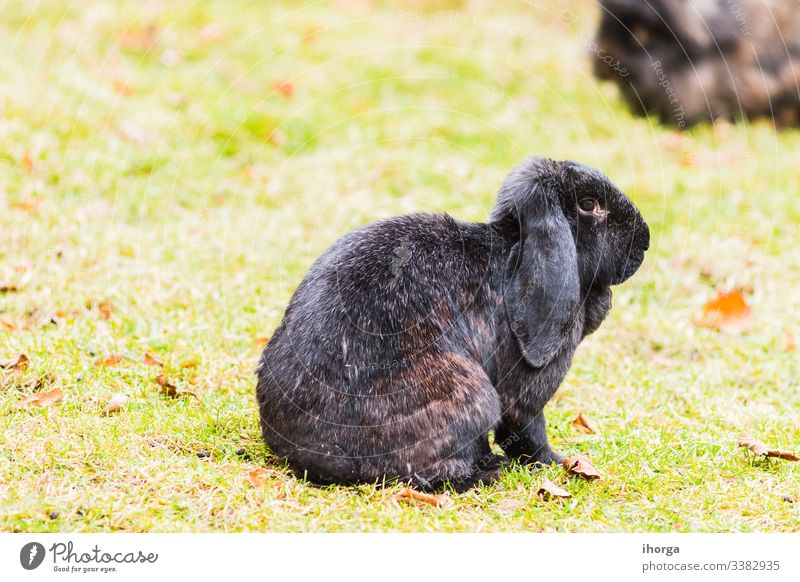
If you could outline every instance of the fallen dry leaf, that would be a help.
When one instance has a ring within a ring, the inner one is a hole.
[[[128,81],[121,77],[116,77],[113,81],[113,87],[115,92],[119,95],[127,97],[133,95],[134,91],[128,82]]]
[[[571,493],[556,485],[545,477],[536,494],[544,499],[547,496],[549,498],[567,498],[571,497]]]
[[[255,337],[254,342],[255,344],[264,346],[268,343],[270,338],[266,336]]]
[[[30,153],[26,151],[23,155],[20,161],[25,170],[30,174],[34,172],[36,164],[32,157]]]
[[[588,458],[582,455],[575,455],[564,459],[563,465],[568,474],[579,476],[588,480],[593,480],[600,479],[601,476]]]
[[[199,364],[198,360],[194,359],[190,359],[185,361],[180,364],[180,367],[184,369],[192,368],[198,366]]]
[[[58,387],[48,391],[34,394],[24,399],[20,406],[23,408],[35,408],[33,407],[43,408],[48,407],[62,400],[63,396],[62,390]]]
[[[102,301],[97,305],[98,312],[101,318],[107,320],[111,319],[114,309],[113,304],[107,301]]]
[[[438,508],[445,508],[451,506],[453,503],[452,499],[446,494],[435,495],[422,492],[409,488],[405,488],[392,497],[392,501],[397,502],[416,503],[420,503],[432,505]]]
[[[596,434],[598,431],[590,420],[584,416],[581,410],[578,415],[572,422],[572,424],[576,429],[588,434]]]
[[[119,393],[114,393],[104,409],[104,414],[109,415],[120,411],[128,398],[125,394]]]
[[[744,435],[739,438],[737,442],[739,446],[749,449],[754,455],[759,456],[778,458],[789,461],[800,461],[800,456],[795,453],[778,449],[771,449],[766,445],[760,441],[749,435]]]
[[[747,330],[750,324],[752,312],[749,306],[740,292],[734,291],[718,291],[716,297],[708,301],[703,307],[703,314],[694,321],[696,325],[707,327],[729,333],[741,333]]]
[[[273,84],[273,89],[282,96],[287,99],[292,97],[294,93],[294,84],[290,81],[278,81]]]
[[[144,364],[148,366],[156,366],[163,367],[165,366],[164,362],[158,359],[154,356],[148,352],[144,354]]]
[[[761,456],[766,456],[768,453],[768,447],[750,435],[743,435],[737,440],[738,446],[748,448],[754,455]]]
[[[145,53],[152,49],[157,43],[159,35],[159,31],[157,26],[153,24],[149,24],[143,28],[131,28],[122,33],[118,41],[119,45],[124,49],[136,52],[141,52]]]
[[[796,344],[794,335],[791,330],[787,330],[785,337],[785,342],[784,351],[787,353],[793,353],[796,349]]]
[[[0,320],[0,327],[1,327],[9,331],[15,331],[18,329],[16,325],[10,322],[4,320]]]
[[[125,360],[124,356],[118,353],[112,353],[105,357],[106,358],[100,357],[96,358],[94,362],[95,366],[103,366],[108,367],[115,366],[119,364]]]
[[[23,211],[29,213],[35,213],[44,200],[38,197],[30,197],[25,199],[14,202],[10,204],[11,208]]]
[[[0,361],[0,368],[6,369],[10,369],[21,372],[27,370],[30,360],[25,354],[21,353],[15,360],[5,361]]]
[[[286,144],[287,140],[287,136],[283,131],[276,129],[268,134],[268,139],[274,146],[281,147]]]
[[[15,293],[19,291],[19,287],[14,284],[6,282],[0,282],[0,294]]]
[[[155,382],[161,387],[161,392],[165,395],[171,398],[176,398],[178,394],[176,386],[170,383],[162,373],[155,378]]]
[[[797,454],[792,452],[775,449],[770,449],[767,454],[768,457],[781,458],[779,459],[796,462],[800,460],[800,456]]]
[[[254,469],[247,470],[247,476],[248,480],[253,487],[258,488],[264,487],[267,483],[267,473],[266,469],[262,468],[256,468]]]

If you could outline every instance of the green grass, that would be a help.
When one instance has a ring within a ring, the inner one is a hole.
[[[800,367],[796,353],[786,351],[787,333],[800,337],[800,179],[800,132],[776,132],[766,123],[695,127],[678,144],[675,132],[629,114],[613,86],[593,80],[585,42],[596,16],[584,3],[510,3],[502,8],[487,2],[316,2],[300,7],[288,2],[81,3],[4,1],[0,25],[0,280],[19,289],[0,295],[0,318],[18,329],[0,328],[0,359],[26,353],[32,361],[27,372],[0,371],[0,530],[15,531],[800,531],[800,497],[800,468],[796,463],[752,461],[734,442],[743,431],[782,448],[800,448]],[[498,484],[455,496],[453,509],[399,506],[389,501],[396,488],[315,488],[285,472],[260,442],[253,372],[261,346],[255,340],[276,328],[290,295],[315,257],[340,235],[361,223],[411,211],[445,211],[464,220],[485,220],[503,175],[525,156],[533,153],[598,166],[637,202],[651,226],[653,244],[640,273],[616,291],[614,309],[600,330],[580,346],[574,366],[547,411],[553,446],[590,456],[605,478],[592,484],[565,478],[561,468],[512,468]],[[715,289],[742,288],[754,311],[753,329],[742,335],[722,334],[691,323]],[[159,370],[141,364],[145,351],[165,361],[167,378],[198,397],[167,399],[153,381]],[[56,387],[63,389],[64,401],[47,409],[18,409],[26,395]],[[565,486],[574,496],[563,502],[540,502],[535,493],[543,476]],[[570,425],[580,409],[600,426],[599,434],[585,437]],[[116,391],[130,396],[121,413],[104,417],[102,408]],[[246,472],[261,465],[269,471],[267,487],[253,488]],[[94,359],[117,351],[130,358],[117,367],[97,367]],[[96,308],[104,300],[115,308],[107,321]],[[295,91],[286,97],[275,86],[288,80]]]

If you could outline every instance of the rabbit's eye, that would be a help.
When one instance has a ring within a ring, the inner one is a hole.
[[[597,201],[592,198],[582,198],[578,203],[579,208],[583,211],[589,213],[599,211],[599,205]]]

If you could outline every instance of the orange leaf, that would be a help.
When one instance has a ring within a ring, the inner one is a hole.
[[[63,396],[62,390],[59,388],[55,388],[47,392],[37,393],[28,397],[19,405],[24,408],[31,408],[36,407],[43,408],[48,407],[62,400]]]
[[[199,364],[198,360],[194,359],[190,359],[185,361],[180,364],[180,367],[184,369],[192,368],[198,366]]]
[[[769,449],[766,445],[749,435],[745,435],[740,437],[737,442],[740,447],[748,448],[754,455],[759,456],[778,458],[789,461],[800,461],[800,456],[795,453],[778,449]]]
[[[120,95],[125,97],[133,95],[134,91],[128,82],[124,79],[120,77],[116,77],[113,82],[113,87],[116,93]]]
[[[585,433],[590,434],[595,434],[598,432],[591,421],[585,417],[581,411],[578,415],[572,422],[573,427]]]
[[[282,130],[276,129],[268,134],[268,138],[270,142],[276,146],[280,147],[286,144],[287,140],[287,136]]]
[[[260,336],[262,337],[257,337],[254,339],[254,343],[258,345],[264,345],[264,346],[268,343],[270,338],[267,336]]]
[[[742,333],[748,329],[752,313],[749,306],[739,291],[718,291],[716,297],[708,301],[703,307],[703,314],[695,320],[694,324],[730,333]]]
[[[131,28],[122,33],[118,41],[119,45],[124,49],[137,52],[146,52],[153,48],[157,42],[159,34],[158,28],[154,24],[150,24],[143,28]]]
[[[767,454],[768,457],[772,457],[795,462],[800,461],[800,456],[797,454],[792,452],[775,449],[770,449]]]
[[[16,331],[18,327],[14,324],[10,322],[4,320],[0,320],[0,327],[2,327],[9,331]]]
[[[563,465],[568,474],[575,475],[590,480],[600,479],[601,476],[588,458],[582,455],[575,455],[564,459]]]
[[[155,378],[156,383],[161,387],[161,392],[165,395],[171,398],[176,398],[178,395],[177,388],[166,379],[165,375],[161,374]]]
[[[30,213],[35,213],[43,202],[43,198],[32,197],[26,199],[15,202],[9,205],[11,206],[9,207],[19,210]]]
[[[571,497],[571,493],[556,485],[545,477],[537,493],[537,495],[543,498],[546,496],[550,498],[567,498]]]
[[[273,84],[273,89],[285,98],[291,98],[294,93],[294,84],[290,81],[278,81]]]
[[[796,351],[796,346],[794,334],[791,330],[787,330],[785,336],[786,338],[784,350],[786,353],[790,353]]]
[[[446,494],[434,495],[422,492],[409,488],[405,488],[392,497],[392,501],[397,502],[416,503],[420,503],[432,505],[438,508],[445,508],[451,506],[453,503],[452,499]]]
[[[114,309],[113,304],[107,301],[101,301],[97,307],[99,314],[101,318],[107,320],[111,319]]]
[[[148,366],[158,366],[163,367],[165,366],[164,362],[163,362],[148,352],[144,354],[144,364]]]
[[[111,367],[119,364],[125,360],[124,356],[118,353],[112,353],[105,357],[106,358],[99,357],[95,359],[94,364],[97,366]]]
[[[247,476],[248,480],[253,487],[258,488],[264,487],[267,483],[267,473],[266,469],[262,468],[254,468],[256,469],[247,470]]]
[[[115,393],[109,401],[106,406],[104,410],[104,414],[109,415],[120,411],[127,400],[127,395],[120,393]]]
[[[15,360],[9,361],[0,361],[0,368],[9,369],[21,372],[27,370],[30,360],[26,355],[21,353]]]
[[[744,435],[739,438],[737,442],[740,447],[748,448],[754,455],[761,456],[766,456],[768,453],[768,447],[750,435]]]

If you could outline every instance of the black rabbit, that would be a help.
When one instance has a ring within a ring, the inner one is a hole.
[[[547,443],[543,410],[567,372],[579,341],[598,327],[611,307],[611,286],[623,282],[637,270],[649,245],[649,229],[634,204],[599,172],[574,162],[531,158],[514,169],[502,185],[490,223],[464,223],[446,215],[412,214],[369,224],[342,237],[316,261],[296,291],[259,364],[257,393],[264,439],[273,451],[315,484],[373,482],[395,477],[432,490],[448,482],[458,491],[498,477],[504,458],[491,452],[488,432],[495,430],[495,439],[508,456],[527,462],[552,463],[562,459]]]
[[[795,0],[601,0],[601,21],[593,45],[595,74],[601,78],[614,80],[632,108],[639,113],[656,115],[662,121],[682,128],[704,120],[764,117],[772,117],[780,127],[800,123],[800,12]]]

